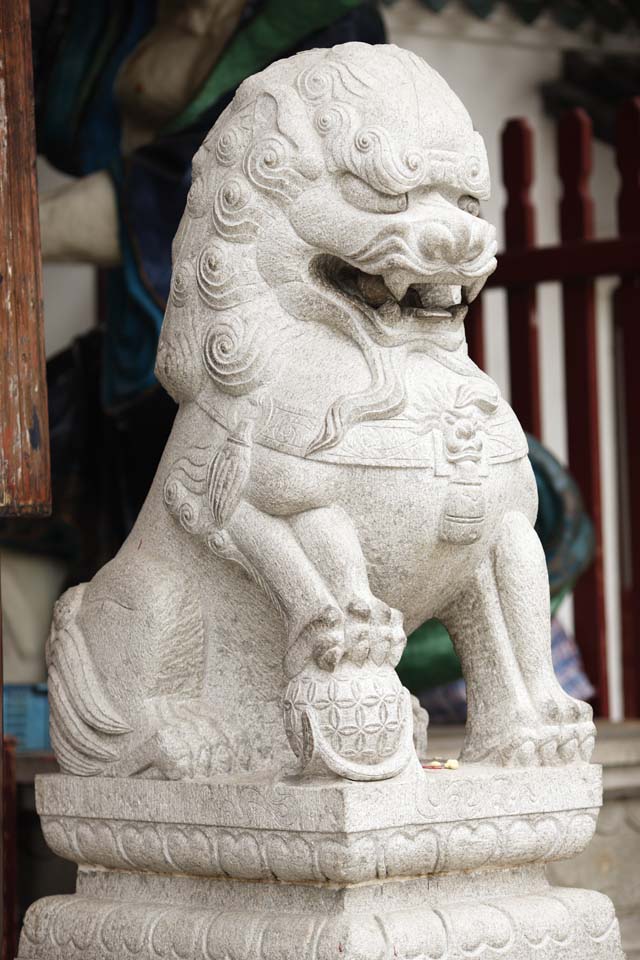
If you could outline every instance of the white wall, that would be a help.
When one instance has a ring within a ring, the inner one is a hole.
[[[564,32],[548,20],[542,20],[533,27],[525,27],[503,7],[485,22],[473,18],[460,4],[452,3],[436,15],[414,0],[404,0],[384,10],[391,41],[415,51],[443,75],[468,108],[475,125],[485,139],[494,182],[492,197],[483,207],[484,215],[498,227],[499,241],[502,246],[502,211],[506,197],[500,179],[500,135],[507,118],[526,116],[535,132],[535,183],[532,195],[537,213],[537,241],[545,245],[558,239],[556,205],[560,188],[555,169],[555,127],[544,114],[539,88],[543,81],[560,77],[562,49],[569,45],[589,47],[598,42],[610,46],[612,39]],[[603,486],[605,581],[606,586],[610,701],[613,718],[622,717],[620,633],[613,401],[612,350],[609,304],[610,281],[598,284],[598,317],[601,432],[604,469]],[[543,441],[565,463],[567,458],[563,349],[559,287],[547,284],[539,289],[538,316],[543,383],[542,398]],[[497,290],[485,295],[486,366],[508,398],[509,387],[504,295]],[[596,232],[602,236],[614,233],[617,180],[612,148],[595,144],[592,190],[596,203]],[[569,602],[562,609],[563,620],[571,627],[572,608]],[[624,47],[627,39],[615,41]]]
[[[95,270],[87,265],[45,264],[43,268],[43,289],[46,354],[51,356],[67,346],[74,337],[94,326],[96,321]],[[38,185],[39,192],[43,193],[58,188],[71,179],[59,173],[48,164],[43,158],[39,156],[37,165]]]

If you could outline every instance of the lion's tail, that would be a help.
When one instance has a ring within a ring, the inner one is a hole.
[[[76,618],[85,588],[84,584],[67,591],[56,604],[52,625],[47,645],[47,658],[49,682],[50,724],[51,742],[62,771],[81,776],[91,776],[104,772],[105,768],[119,759],[119,752],[113,747],[119,737],[132,730],[102,692],[82,632]]]

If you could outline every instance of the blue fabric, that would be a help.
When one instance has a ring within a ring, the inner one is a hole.
[[[120,132],[120,117],[113,90],[115,77],[122,63],[149,30],[156,18],[156,0],[81,0],[72,3],[64,37],[50,73],[46,80],[46,93],[38,115],[38,149],[58,169],[75,176],[82,176],[107,167],[119,154]]]

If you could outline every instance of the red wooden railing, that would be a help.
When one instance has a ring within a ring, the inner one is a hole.
[[[600,239],[593,238],[593,204],[589,191],[592,135],[590,118],[580,108],[567,113],[557,126],[557,167],[562,189],[559,210],[560,243],[552,246],[535,247],[534,210],[528,193],[533,181],[533,132],[525,119],[509,120],[502,135],[502,162],[507,198],[504,221],[506,247],[487,286],[506,289],[512,404],[526,429],[540,436],[540,378],[536,316],[536,286],[553,281],[561,284],[569,466],[581,490],[595,529],[596,547],[593,563],[577,584],[574,594],[575,631],[588,674],[597,690],[596,711],[608,716],[607,649],[601,519],[601,486],[595,298],[595,279],[607,275],[621,278],[613,300],[616,353],[618,467],[621,541],[621,597],[625,716],[640,716],[640,435],[635,428],[634,414],[640,413],[640,155],[640,97],[625,104],[618,117],[616,151],[621,183],[618,199],[618,238]],[[482,297],[472,305],[467,322],[470,355],[481,365],[484,361],[484,327]]]
[[[616,348],[616,376],[619,386],[619,492],[621,507],[620,529],[622,544],[621,571],[621,591],[623,654],[623,679],[626,716],[640,716],[640,438],[635,421],[640,411],[640,374],[638,367],[640,352],[640,185],[640,98],[625,104],[618,116],[616,133],[617,143],[617,162],[621,177],[621,187],[618,197],[618,226],[621,244],[635,250],[635,270],[620,271],[621,281],[614,295],[613,307]]]

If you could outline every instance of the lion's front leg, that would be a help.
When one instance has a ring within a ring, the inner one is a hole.
[[[295,676],[310,659],[323,669],[332,671],[345,656],[360,666],[370,658],[376,666],[388,662],[395,666],[407,642],[402,625],[402,615],[375,597],[370,590],[365,561],[354,526],[344,510],[334,507],[311,509],[287,518],[274,517],[242,501],[227,526],[229,535],[251,569],[255,579],[260,581],[282,613],[287,625],[287,651],[285,657],[285,671],[288,677]]]
[[[462,757],[465,761],[495,763],[507,765],[528,765],[535,761],[539,736],[539,721],[525,685],[512,646],[504,617],[494,572],[492,558],[488,556],[440,618],[448,629],[461,662],[467,689],[467,718],[465,742]]]
[[[511,511],[502,521],[501,535],[496,544],[494,554],[495,575],[510,639],[529,695],[544,728],[543,762],[554,763],[569,762],[575,758],[590,759],[595,740],[591,706],[566,694],[555,676],[551,658],[549,592],[546,563],[542,546],[532,526],[523,514]]]
[[[343,613],[345,634],[345,657],[360,665],[370,658],[376,666],[387,662],[394,666],[398,663],[406,642],[401,612],[390,607],[374,595],[370,588],[366,564],[356,529],[347,513],[341,507],[331,506],[306,511],[291,518],[291,525],[306,554],[331,590]]]
[[[566,763],[578,756],[588,760],[593,747],[594,731],[589,707],[565,694],[558,683],[551,663],[548,582],[543,552],[532,526],[524,515],[512,511],[505,516],[493,550],[441,618],[449,630],[461,660],[467,685],[468,717],[463,759],[505,764]]]
[[[407,691],[403,689],[394,668],[406,641],[401,614],[374,597],[369,587],[366,564],[355,528],[343,510],[333,507],[312,508],[287,518],[273,517],[243,502],[234,513],[227,531],[253,571],[253,575],[282,610],[289,629],[283,668],[289,681],[284,698],[284,723],[289,743],[305,768],[313,774],[329,772],[352,779],[374,780],[396,775],[415,759],[411,700]]]
[[[242,500],[227,525],[226,530],[250,575],[263,589],[280,612],[286,625],[287,643],[285,658],[285,672],[292,677],[310,660],[325,670],[332,670],[343,657],[345,646],[345,617],[330,587],[307,554],[303,545],[295,535],[287,519],[270,515]]]

